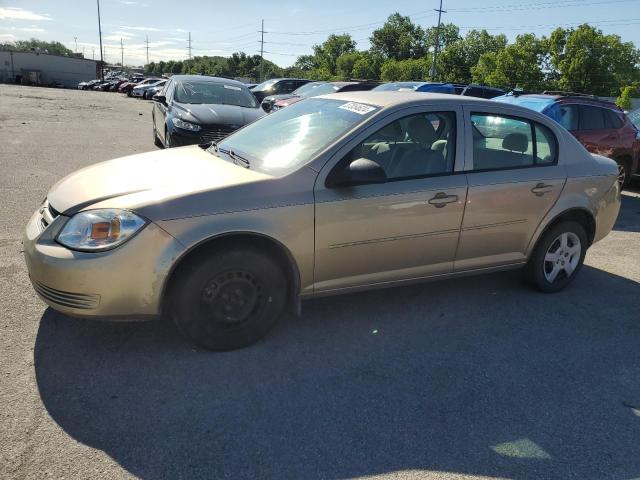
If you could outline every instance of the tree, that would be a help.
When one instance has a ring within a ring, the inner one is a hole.
[[[332,76],[337,74],[337,60],[340,56],[351,53],[355,53],[356,44],[348,33],[339,35],[331,34],[323,44],[313,46],[314,55],[313,64],[315,67],[326,71]]]
[[[446,48],[450,45],[461,40],[459,33],[459,27],[451,23],[447,24],[441,24],[439,31],[437,27],[431,27],[427,28],[424,34],[423,44],[424,44],[426,51],[435,48],[436,44],[436,39],[439,38],[439,43],[438,41],[440,51]]]
[[[442,81],[450,82],[469,83],[473,81],[471,70],[472,67],[478,64],[481,55],[485,53],[497,53],[508,45],[506,36],[502,34],[494,36],[489,34],[486,30],[470,30],[465,37],[448,44],[438,57],[437,64],[437,78]]]
[[[615,104],[624,110],[629,111],[633,109],[632,96],[637,93],[638,89],[638,85],[630,86],[632,85],[621,88],[621,94],[616,100]]]
[[[381,79],[385,81],[417,81],[426,79],[429,76],[430,62],[424,59],[410,59],[398,61],[391,59],[384,62],[381,69]]]
[[[481,54],[478,64],[471,68],[473,81],[479,83],[502,88],[521,88],[525,90],[539,91],[544,88],[545,77],[541,67],[542,57],[544,53],[543,42],[533,34],[525,34],[517,36],[515,42],[498,51]]]
[[[387,59],[402,60],[413,58],[422,58],[427,52],[425,45],[425,33],[422,28],[414,24],[408,16],[403,16],[396,12],[388,17],[384,25],[379,29],[375,30],[370,38],[372,53],[378,54]]]
[[[640,54],[631,41],[623,43],[618,35],[605,35],[599,30],[584,23],[576,29],[556,29],[545,42],[549,54],[550,78],[557,83],[559,88],[577,92],[608,96],[615,96],[619,91],[620,85],[629,85],[636,81],[640,80],[640,72],[637,65],[640,60]]]
[[[61,43],[56,41],[48,42],[32,38],[29,40],[22,40],[1,44],[0,45],[0,50],[8,50],[13,51],[26,52],[34,50],[42,53],[46,53],[58,55],[64,55],[68,56],[73,55],[73,51],[66,47]]]
[[[384,61],[381,56],[370,52],[361,52],[361,57],[354,63],[351,74],[352,78],[361,79],[379,79],[381,74],[381,69]]]

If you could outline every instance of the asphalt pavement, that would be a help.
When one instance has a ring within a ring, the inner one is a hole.
[[[71,319],[46,308],[31,289],[21,252],[22,229],[53,183],[78,168],[115,157],[152,150],[151,103],[116,94],[0,85],[0,478],[284,479],[409,478],[622,479],[640,479],[640,189],[625,191],[622,212],[612,234],[589,250],[584,269],[569,289],[554,295],[539,294],[522,282],[518,271],[307,301],[301,317],[286,317],[267,339],[248,349],[216,354],[193,347],[168,322],[110,323]]]

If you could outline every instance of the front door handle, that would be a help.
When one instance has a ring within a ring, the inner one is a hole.
[[[428,201],[429,204],[433,205],[437,208],[441,208],[445,206],[450,203],[458,202],[458,195],[448,195],[444,192],[440,192],[435,196]]]
[[[546,193],[548,193],[552,191],[553,190],[553,186],[542,183],[538,183],[531,191],[536,195],[538,196],[542,196]]]

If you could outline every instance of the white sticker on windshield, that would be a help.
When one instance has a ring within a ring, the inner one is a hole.
[[[349,102],[337,108],[343,109],[362,115],[364,115],[376,109],[377,108],[367,105],[354,102]]]
[[[241,91],[241,88],[236,86],[226,85],[224,85],[224,88],[237,91]]]

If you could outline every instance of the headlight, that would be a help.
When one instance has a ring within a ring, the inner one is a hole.
[[[174,125],[175,126],[179,128],[191,131],[198,131],[202,128],[200,126],[189,122],[187,122],[173,116],[172,120]]]
[[[112,209],[99,209],[80,212],[73,216],[65,225],[56,238],[57,242],[73,250],[86,251],[99,251],[111,249],[123,243],[137,233],[146,224],[145,220],[128,211]]]

